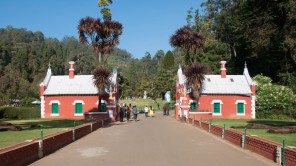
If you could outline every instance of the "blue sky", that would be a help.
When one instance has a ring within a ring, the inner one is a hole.
[[[124,49],[131,53],[136,58],[142,58],[147,50],[153,56],[159,48],[165,51],[165,52],[172,49],[169,43],[170,36],[179,28],[186,25],[186,19],[187,11],[192,7],[195,9],[200,8],[200,4],[205,0],[113,0],[113,3],[110,7],[113,14],[112,19],[123,24],[123,34],[120,38],[119,48]],[[77,30],[77,26],[80,19],[89,16],[97,18],[101,16],[100,9],[97,5],[97,0],[11,0],[0,0],[0,28],[4,28],[9,25],[10,25],[16,28],[25,28],[34,32],[39,31],[43,32],[46,37],[52,37],[62,40],[64,36],[73,36],[78,38]]]

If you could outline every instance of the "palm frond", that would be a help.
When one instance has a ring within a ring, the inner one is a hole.
[[[203,81],[205,78],[205,74],[207,70],[206,66],[205,66],[202,64],[196,63],[194,63],[188,66],[187,67],[184,72],[185,76],[186,76],[187,80],[186,80],[189,85],[191,85],[192,89],[195,90],[199,90],[201,86]]]
[[[111,74],[110,71],[109,71],[101,66],[99,67],[98,67],[94,70],[93,75],[94,82],[92,83],[98,88],[99,94],[100,95],[101,95],[105,94],[105,90],[104,92],[105,87],[106,87],[110,84],[110,80],[109,78]]]

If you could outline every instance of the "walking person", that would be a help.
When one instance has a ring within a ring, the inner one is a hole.
[[[120,116],[120,122],[123,122],[124,115],[124,111],[125,111],[124,107],[120,107],[120,114],[119,112]]]
[[[153,106],[150,106],[149,115],[150,117],[154,117],[154,113],[155,113],[152,107]]]
[[[137,114],[137,108],[135,104],[133,107],[133,111],[135,123],[137,120],[137,116],[138,112]]]
[[[128,123],[130,119],[130,115],[131,111],[129,107],[127,105],[126,115]]]
[[[169,108],[166,108],[166,115],[169,116]]]
[[[148,106],[145,106],[144,110],[145,114],[145,117],[148,117],[148,110],[149,112]]]

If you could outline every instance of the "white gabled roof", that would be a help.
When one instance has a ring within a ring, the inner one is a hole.
[[[44,95],[79,95],[81,94],[94,95],[98,93],[96,88],[93,83],[93,75],[75,75],[73,79],[69,79],[69,76],[67,75],[63,76],[51,76],[48,84],[44,93]]]
[[[244,75],[227,75],[226,78],[221,78],[221,76],[219,75],[205,75],[205,79],[202,86],[202,90],[201,93],[204,94],[231,94],[242,95],[246,95],[250,96],[252,94],[248,81],[245,77]]]

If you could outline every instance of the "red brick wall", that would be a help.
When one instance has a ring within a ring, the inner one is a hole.
[[[212,115],[213,114],[201,114],[189,113],[189,118],[193,118],[197,120],[197,119],[200,120],[200,119],[204,120],[208,120],[213,118]]]
[[[61,132],[53,135],[48,136],[43,139],[43,149],[44,155],[47,155],[57,150],[66,145],[71,143],[73,141],[72,139],[73,135],[73,131],[72,130],[68,130],[68,131]]]
[[[267,158],[276,162],[276,152],[277,146],[281,146],[278,144],[274,143],[267,140],[263,140],[263,139],[250,136],[247,136],[246,141],[247,139],[246,145],[246,149],[250,149],[249,150],[261,155]]]
[[[251,97],[247,96],[219,95],[210,95],[206,96],[202,95],[201,97],[200,95],[199,101],[200,105],[199,106],[199,110],[202,110],[212,112],[213,110],[213,105],[211,104],[213,100],[221,100],[223,104],[221,104],[221,116],[217,116],[213,115],[212,118],[213,119],[219,119],[223,118],[232,119],[250,119],[252,118],[251,113]],[[236,110],[236,104],[234,103],[238,100],[244,100],[246,101],[245,108],[245,116],[241,116],[237,115]]]
[[[38,153],[39,147],[39,143],[35,141],[36,142],[28,143],[23,143],[5,148],[0,150],[0,166],[20,166],[27,165],[39,159]],[[69,144],[73,141],[73,131],[74,130],[70,129],[69,130],[61,132],[44,137],[43,142],[43,154],[44,156],[49,154]],[[90,124],[86,124],[77,127],[75,133],[76,131],[75,139],[78,139],[90,133],[91,132],[90,128]],[[99,122],[93,123],[93,131],[101,127],[102,127],[102,123],[100,120]],[[104,119],[104,125],[106,125],[110,123],[110,119]]]
[[[88,134],[91,133],[91,129],[90,124],[86,124],[84,125],[78,126],[75,131],[75,140],[79,139]]]
[[[10,149],[6,151],[5,150],[0,152],[0,165],[3,166],[20,166],[27,165],[39,159],[38,154],[38,142],[33,142],[16,148]]]
[[[296,164],[296,150],[289,149],[287,148],[285,152],[285,162],[286,166],[295,166]]]
[[[76,100],[82,100],[85,104],[82,105],[82,107],[83,113],[95,110],[98,110],[98,105],[96,104],[98,100],[98,96],[45,96],[45,118],[58,118],[77,119],[84,119],[84,115],[80,116],[75,116],[75,105],[73,105],[73,102]],[[57,100],[60,102],[59,109],[59,116],[51,116],[51,113],[52,109],[50,103],[51,100]]]
[[[230,129],[227,129],[225,132],[225,137],[223,138],[235,144],[236,145],[240,146],[241,148],[242,136],[244,134]]]
[[[223,127],[218,126],[214,125],[211,125],[211,133],[212,133],[217,136],[222,137],[222,135]]]
[[[201,122],[201,128],[207,131],[209,131],[209,123],[205,122]]]

